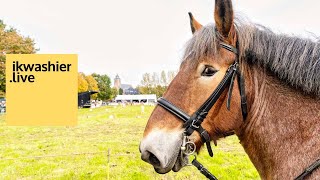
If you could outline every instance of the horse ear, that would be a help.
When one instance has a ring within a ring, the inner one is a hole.
[[[194,19],[194,18],[191,12],[187,13],[189,14],[191,29],[193,34],[197,31],[202,28],[202,25]]]
[[[231,0],[215,0],[215,9],[214,14],[215,24],[218,31],[223,37],[228,38],[233,38],[228,36],[232,27],[233,26],[234,14]]]

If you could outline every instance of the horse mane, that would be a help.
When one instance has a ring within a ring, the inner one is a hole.
[[[277,34],[265,27],[260,25],[249,23],[243,23],[239,20],[235,22],[238,36],[238,48],[240,53],[239,57],[240,63],[255,64],[268,69],[271,72],[277,76],[280,80],[293,87],[299,89],[308,94],[320,96],[320,44],[319,40],[315,40],[282,34]],[[219,45],[219,36],[215,31],[215,27],[213,24],[209,24],[194,34],[193,38],[187,43],[185,54],[183,58],[184,61],[189,60],[196,62],[204,58],[209,57],[217,56]]]

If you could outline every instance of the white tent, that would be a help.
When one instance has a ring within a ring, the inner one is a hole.
[[[142,94],[140,95],[117,95],[115,99],[116,102],[122,101],[131,102],[141,102],[152,103],[157,102],[157,98],[155,94]]]

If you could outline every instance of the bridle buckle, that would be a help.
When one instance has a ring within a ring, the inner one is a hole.
[[[191,124],[191,126],[195,129],[199,129],[200,126],[198,125],[199,126],[195,125],[195,124],[197,120],[195,119],[194,119]]]

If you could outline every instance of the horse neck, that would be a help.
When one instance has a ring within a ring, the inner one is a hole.
[[[264,70],[255,66],[249,67],[246,76],[249,77],[246,84],[248,92],[249,110],[248,117],[238,134],[240,141],[251,160],[259,172],[260,176],[264,179],[292,179],[297,176],[307,167],[320,157],[320,106],[319,99],[313,98],[285,85],[281,82],[273,75]],[[316,173],[320,179],[320,169]]]

